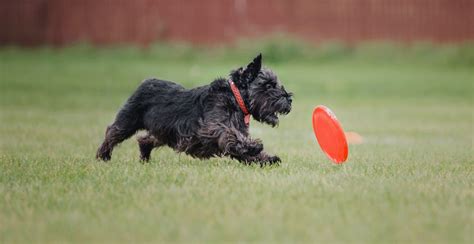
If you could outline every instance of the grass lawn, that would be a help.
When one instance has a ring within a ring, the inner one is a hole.
[[[353,50],[343,50],[330,47],[315,54],[296,54],[285,60],[293,51],[277,53],[272,45],[262,53],[269,52],[266,64],[275,70],[287,88],[295,93],[293,112],[281,119],[278,129],[251,122],[251,134],[262,139],[268,152],[278,154],[284,162],[278,167],[245,166],[226,158],[197,160],[164,148],[154,151],[150,164],[139,164],[137,146],[134,139],[128,140],[115,149],[111,163],[97,162],[94,157],[96,148],[103,138],[105,128],[113,119],[116,112],[142,79],[153,76],[178,81],[187,87],[205,84],[250,60],[252,50],[231,51],[191,51],[184,48],[157,48],[147,53],[129,48],[121,49],[68,48],[63,50],[1,48],[0,54],[0,242],[140,242],[151,241],[174,242],[217,242],[240,241],[275,242],[412,242],[471,243],[474,239],[474,196],[473,115],[474,53],[472,48],[454,48],[411,49],[384,47],[360,47]],[[333,165],[322,153],[312,133],[311,111],[318,104],[327,105],[336,113],[346,131],[356,131],[364,137],[364,144],[351,145],[347,164]]]

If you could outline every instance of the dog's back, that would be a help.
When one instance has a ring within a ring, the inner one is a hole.
[[[127,111],[134,110],[136,115],[142,128],[147,130],[156,135],[168,139],[166,143],[172,145],[177,143],[176,135],[185,136],[192,136],[192,132],[194,132],[199,125],[200,114],[202,116],[202,106],[198,106],[205,100],[208,93],[209,86],[205,86],[194,88],[189,90],[178,84],[169,81],[154,79],[147,79],[141,84],[125,104],[131,108],[122,108]]]

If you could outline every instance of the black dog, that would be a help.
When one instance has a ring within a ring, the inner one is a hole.
[[[209,85],[188,90],[175,83],[156,79],[147,79],[138,88],[118,113],[113,124],[107,127],[104,141],[97,151],[96,157],[105,161],[110,160],[114,146],[133,135],[139,130],[143,129],[147,131],[146,135],[138,138],[139,146],[142,160],[149,161],[152,149],[166,145],[178,151],[203,159],[215,156],[229,156],[242,162],[247,163],[257,162],[261,164],[269,164],[280,162],[280,158],[276,156],[271,156],[262,151],[263,145],[260,140],[254,140],[249,137],[248,124],[251,114],[255,120],[275,126],[278,124],[278,114],[287,114],[291,111],[292,94],[286,91],[275,75],[270,69],[262,68],[262,56],[258,55],[245,69],[240,68],[231,72],[229,79],[220,78],[215,80]]]

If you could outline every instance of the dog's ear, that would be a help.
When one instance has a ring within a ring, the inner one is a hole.
[[[240,83],[240,80],[242,76],[244,69],[241,67],[235,70],[232,70],[230,73],[231,80],[237,83]]]
[[[241,81],[242,81],[248,84],[249,83],[253,81],[258,75],[259,71],[260,72],[262,65],[262,56],[260,53],[258,56],[254,58],[252,62],[248,64],[245,70],[244,70],[242,74]]]

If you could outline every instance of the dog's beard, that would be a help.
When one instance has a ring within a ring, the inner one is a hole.
[[[269,124],[273,127],[277,126],[279,122],[279,115],[284,115],[288,114],[291,110],[291,105],[285,97],[281,97],[276,99],[272,99],[266,98],[264,96],[254,99],[251,103],[251,112],[253,116],[257,121]]]

